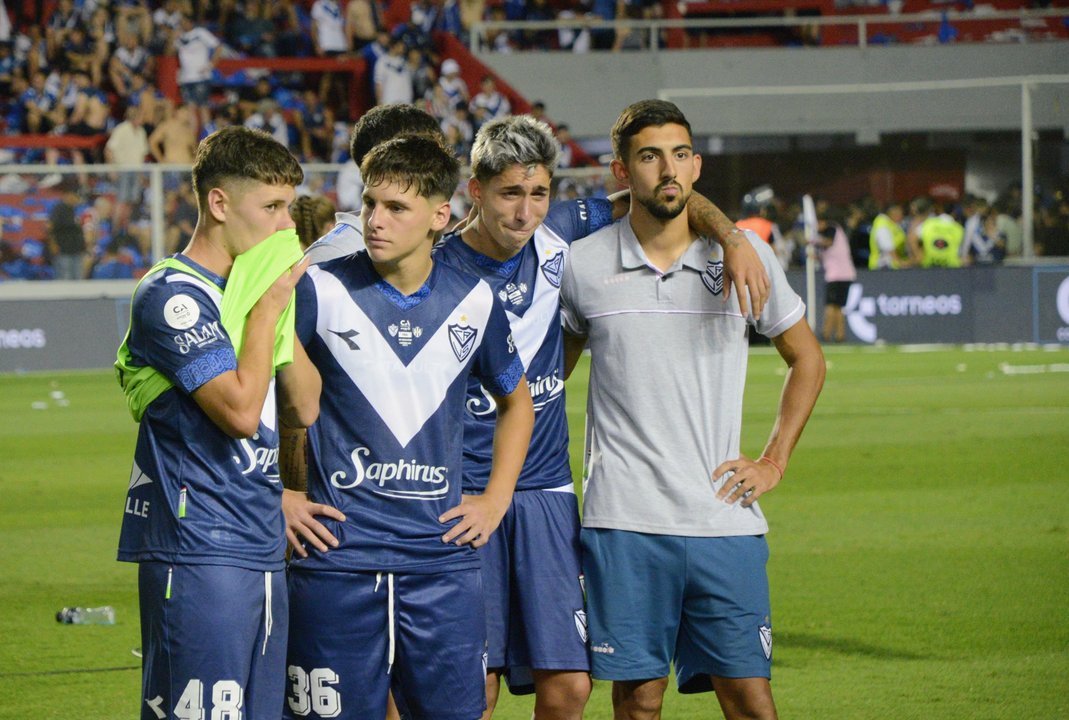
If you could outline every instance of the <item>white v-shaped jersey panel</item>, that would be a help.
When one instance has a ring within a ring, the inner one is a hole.
[[[445,400],[449,388],[461,373],[466,371],[471,356],[481,343],[493,303],[491,291],[485,283],[477,283],[426,342],[407,366],[395,352],[391,343],[371,318],[355,303],[343,284],[334,275],[314,266],[308,272],[316,287],[318,298],[317,334],[348,377],[373,408],[402,447],[406,447]]]
[[[534,277],[534,289],[530,306],[522,316],[505,309],[525,372],[529,370],[534,357],[542,347],[544,341],[553,323],[558,322],[559,292],[559,285],[554,285],[542,270],[542,264],[555,258],[558,254],[562,255],[561,260],[566,260],[570,245],[542,224],[535,232],[532,240],[538,261],[539,268]]]

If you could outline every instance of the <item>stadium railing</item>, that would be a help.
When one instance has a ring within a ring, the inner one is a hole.
[[[750,36],[714,39],[713,48],[719,42],[726,45],[773,45],[777,42],[760,31],[814,27],[820,30],[819,45],[826,46],[846,45],[864,47],[899,43],[974,42],[1012,42],[1066,40],[1069,35],[1065,22],[1069,15],[1067,7],[1046,9],[924,12],[895,14],[885,14],[768,16],[740,18],[683,17],[651,20],[607,20],[584,17],[546,21],[483,21],[472,24],[469,41],[471,51],[475,54],[492,51],[486,36],[499,32],[516,33],[544,31],[579,30],[638,31],[645,35],[647,51],[685,48],[685,32],[751,32]]]

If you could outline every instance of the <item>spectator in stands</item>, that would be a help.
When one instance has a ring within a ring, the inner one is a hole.
[[[453,153],[464,166],[470,164],[470,154],[472,143],[464,139],[461,134],[460,128],[455,124],[442,125],[445,139],[445,144]]]
[[[465,35],[469,34],[473,25],[483,19],[486,13],[486,0],[459,0],[459,9],[461,24]]]
[[[267,74],[257,78],[253,84],[241,86],[238,90],[238,106],[240,117],[244,119],[257,111],[261,102],[265,100],[272,100],[277,99],[271,77]]]
[[[437,23],[439,9],[435,3],[430,0],[413,0],[410,4],[410,19],[402,31],[409,46],[427,49],[431,48],[431,33]]]
[[[23,131],[32,134],[41,134],[49,132],[55,125],[57,100],[46,89],[46,74],[42,71],[37,71],[32,75],[29,87],[24,91],[20,99],[25,120]]]
[[[165,120],[168,114],[168,102],[152,82],[144,75],[137,74],[131,77],[129,93],[126,98],[127,105],[131,107],[139,107],[141,111],[141,117],[147,133],[151,134],[156,127]]]
[[[556,34],[553,30],[524,30],[521,35],[520,41],[521,47],[525,49],[546,50],[553,48]],[[556,19],[556,13],[550,6],[547,0],[530,0],[526,4],[524,19],[528,21],[552,21]]]
[[[316,92],[307,88],[302,95],[302,102],[299,110],[294,116],[294,121],[300,140],[301,153],[306,162],[330,162],[334,128],[334,112],[321,102]]]
[[[115,231],[114,236],[110,238],[98,256],[94,260],[88,276],[92,279],[132,279],[138,276],[138,271],[145,269],[144,257],[137,239],[124,228]]]
[[[183,13],[183,9],[187,7],[186,0],[165,0],[161,7],[157,8],[151,16],[153,31],[151,39],[145,45],[154,57],[167,53],[169,48],[174,47],[178,36],[182,33],[181,24]]]
[[[461,39],[462,42],[467,42],[468,36],[463,23],[461,9],[458,0],[440,0],[441,6],[435,26],[435,30],[450,34]]]
[[[66,33],[57,58],[62,58],[61,62],[68,69],[72,71],[83,71],[87,73],[93,85],[99,87],[102,73],[100,60],[93,42],[88,36],[85,29],[80,25],[76,25]]]
[[[45,34],[49,59],[58,57],[69,32],[79,24],[79,14],[75,8],[73,0],[58,0],[55,10],[49,18]]]
[[[428,61],[423,51],[415,47],[407,49],[407,65],[412,76],[413,94],[415,102],[425,101],[432,96],[434,88],[437,84],[437,76],[433,67]]]
[[[346,6],[345,15],[345,27],[350,49],[359,50],[375,40],[376,33],[381,24],[378,14],[375,0],[349,0]]]
[[[1023,249],[1023,231],[1021,225],[1021,217],[1022,213],[1019,187],[1012,186],[996,200],[995,206],[998,210],[998,231],[1006,238],[1006,250],[1007,256],[1019,256]]]
[[[460,140],[469,150],[474,138],[474,128],[470,118],[467,103],[460,101],[455,104],[452,114],[441,121],[441,128],[444,135],[449,138],[449,128],[452,127],[456,129]]]
[[[149,146],[152,156],[158,163],[177,164],[192,164],[197,143],[196,122],[193,116],[193,112],[189,106],[180,105],[171,116],[158,125],[149,138]]]
[[[314,0],[311,11],[313,48],[316,56],[334,58],[347,54],[350,48],[345,26],[345,20],[337,0]],[[319,88],[320,96],[324,103],[331,104],[342,108],[347,99],[347,80],[340,74],[329,72],[322,74]]]
[[[118,124],[112,131],[104,148],[105,163],[132,166],[142,164],[149,153],[148,138],[142,120],[140,107],[127,107],[124,121]],[[125,171],[116,174],[116,199],[112,223],[116,229],[125,228],[129,220],[131,206],[141,201],[142,191],[142,178],[139,172]]]
[[[94,63],[100,70],[102,74],[117,44],[117,38],[112,20],[108,10],[103,7],[97,7],[91,14],[86,30],[90,41],[93,45],[95,54]]]
[[[446,93],[445,89],[440,83],[436,83],[432,88],[430,97],[426,99],[422,106],[426,112],[441,121],[452,114],[452,107]]]
[[[48,58],[47,42],[40,26],[32,24],[21,29],[14,39],[14,53],[16,68],[21,69],[24,76],[28,79],[38,72],[43,70],[47,76]]]
[[[486,30],[486,42],[491,47],[494,52],[505,54],[512,52],[515,46],[514,41],[510,33],[499,29]],[[505,8],[501,5],[495,5],[490,8],[489,15],[489,20],[493,22],[502,22],[507,20],[507,14]]]
[[[848,237],[844,229],[837,222],[831,222],[826,213],[818,219],[818,246],[821,252],[820,258],[825,280],[825,307],[822,328],[822,335],[824,342],[843,342],[845,338],[845,319],[842,308],[846,305],[850,286],[857,278],[856,271],[851,255]]]
[[[480,92],[473,97],[470,104],[470,109],[473,122],[476,128],[480,127],[491,120],[509,115],[511,111],[511,105],[507,97],[498,90],[495,80],[490,74],[483,76],[480,85]]]
[[[887,208],[885,212],[877,215],[873,221],[870,234],[868,268],[872,270],[881,269],[896,269],[909,266],[911,262],[907,241],[907,235],[903,225],[905,214],[903,204],[894,201]]]
[[[594,20],[615,20],[617,12],[617,4],[615,0],[592,0],[590,7],[590,14]],[[606,50],[612,48],[615,41],[615,31],[610,28],[599,28],[591,30],[592,49]]]
[[[109,76],[113,89],[123,100],[128,99],[133,89],[133,77],[138,76],[146,76],[154,70],[154,61],[147,49],[137,43],[137,35],[127,34],[112,56],[109,63]]]
[[[192,16],[186,12],[181,19],[180,32],[175,41],[175,46],[179,60],[178,82],[183,102],[192,108],[200,125],[206,124],[210,118],[209,96],[211,88],[211,81],[218,50],[221,44],[218,38],[205,28],[194,24]]]
[[[230,44],[241,52],[254,57],[276,57],[278,53],[275,46],[276,38],[276,28],[269,5],[261,0],[245,0],[244,10],[233,18],[227,29],[227,38]]]
[[[964,237],[962,246],[963,260],[967,260],[968,252],[967,248],[972,244],[973,237],[982,231],[983,221],[988,206],[985,200],[967,193],[960,204],[960,220],[964,228]]]
[[[1006,237],[999,231],[998,222],[998,211],[983,204],[981,211],[977,215],[980,219],[978,226],[972,234],[967,234],[962,247],[964,265],[987,266],[1001,264],[1006,257]],[[1041,242],[1038,232],[1037,234],[1037,243]]]
[[[536,100],[531,104],[531,108],[528,114],[536,120],[552,125],[549,120],[546,114],[546,106],[543,100]]]
[[[49,214],[47,235],[55,265],[57,280],[76,280],[85,278],[86,240],[82,227],[77,218],[77,209],[81,202],[77,184],[68,178],[62,182],[62,196],[54,205]]]
[[[374,75],[375,97],[377,104],[410,104],[414,101],[413,92],[413,77],[405,58],[406,47],[402,37],[393,37],[390,42],[387,55],[379,59],[375,66]]]
[[[466,83],[460,75],[460,65],[454,58],[447,58],[442,62],[438,81],[443,90],[450,107],[455,107],[459,102],[463,102],[466,108],[470,100],[470,93]]]
[[[313,243],[332,229],[336,223],[335,218],[336,209],[329,199],[321,195],[304,195],[297,198],[290,207],[290,213],[295,225],[302,248],[306,249]]]
[[[555,135],[559,148],[559,156],[558,167],[563,168],[569,168],[573,166],[573,157],[572,138],[568,124],[561,123],[556,128]]]
[[[259,130],[270,135],[279,143],[285,147],[289,147],[290,142],[289,135],[289,128],[285,118],[279,110],[278,103],[271,99],[265,99],[260,102],[256,112],[248,117],[244,123],[245,127],[255,130]]]
[[[128,34],[133,34],[137,36],[139,45],[152,47],[154,31],[153,20],[146,1],[142,0],[126,0],[118,4],[115,17],[115,25],[116,35],[120,40]],[[159,46],[153,49],[164,50],[165,46]]]
[[[569,50],[575,53],[585,53],[590,51],[592,40],[590,30],[585,27],[561,27],[558,31],[558,47],[562,50]],[[560,20],[569,20],[580,17],[579,12],[583,12],[582,17],[590,17],[589,6],[584,7],[583,3],[577,3],[577,10],[567,6],[557,15]]]
[[[107,97],[101,89],[91,84],[89,73],[84,70],[77,70],[72,74],[74,86],[77,90],[75,104],[67,118],[67,134],[87,138],[97,138],[106,134],[111,112],[111,108]],[[88,149],[76,148],[71,150],[72,162],[77,165],[84,165],[87,159],[91,162],[97,162],[99,155],[99,144]],[[87,173],[79,173],[79,179],[83,188],[89,189],[89,181]]]
[[[311,40],[302,23],[301,17],[304,12],[303,7],[299,9],[293,0],[279,0],[269,3],[277,37],[276,46],[279,57],[307,57],[313,53]]]

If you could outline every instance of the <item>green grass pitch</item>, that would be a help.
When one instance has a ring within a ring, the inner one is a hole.
[[[826,388],[780,488],[761,501],[772,526],[770,567],[775,626],[774,690],[782,718],[873,719],[1069,718],[1069,352],[1064,349],[829,348]],[[135,567],[113,560],[136,430],[110,373],[0,375],[0,718],[106,720],[138,717],[139,663],[130,650],[139,645]],[[755,349],[751,355],[743,437],[744,452],[758,454],[770,427],[783,375],[782,363],[772,352]],[[70,605],[115,605],[119,623],[112,627],[61,626],[52,619],[57,608]],[[673,719],[720,717],[712,695],[680,696],[670,689],[663,717]],[[569,384],[574,460],[581,454],[585,377]],[[527,720],[532,700],[503,695],[497,718]],[[597,720],[611,718],[608,684],[598,683],[585,716]]]

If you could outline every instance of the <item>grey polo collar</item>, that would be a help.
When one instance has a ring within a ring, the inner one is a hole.
[[[630,213],[619,222],[618,235],[619,239],[621,267],[626,270],[631,270],[646,267],[654,270],[635,235],[630,222]],[[685,266],[703,273],[705,269],[707,261],[713,258],[712,251],[712,243],[705,238],[699,237],[687,249],[681,259],[674,264],[667,272],[671,273]]]

